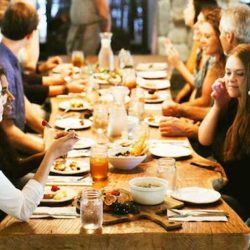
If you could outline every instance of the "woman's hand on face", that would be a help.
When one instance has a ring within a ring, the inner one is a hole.
[[[224,107],[230,100],[231,99],[227,92],[225,84],[225,80],[222,78],[218,78],[212,86],[212,91],[211,95],[214,99],[214,105],[218,108],[220,109]]]
[[[172,45],[168,45],[170,46],[166,46],[166,52],[167,58],[167,62],[173,66],[177,66],[178,64],[181,60],[179,53],[176,48]]]
[[[60,156],[67,154],[67,152],[71,150],[76,142],[79,140],[78,136],[75,131],[72,131],[68,132],[61,132],[56,135],[56,139],[51,145],[48,150],[55,158],[58,158]]]

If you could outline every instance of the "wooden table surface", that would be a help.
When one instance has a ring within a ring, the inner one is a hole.
[[[81,231],[80,218],[72,219],[32,219],[27,222],[21,222],[8,215],[0,224],[0,249],[85,249],[162,249],[219,249],[217,250],[226,249],[238,250],[247,249],[250,232],[249,228],[245,225],[235,212],[221,199],[220,201],[210,205],[200,206],[201,208],[222,209],[229,213],[229,217],[227,222],[183,222],[182,229],[167,232],[159,226],[149,221],[144,220],[103,227],[101,232],[94,234],[87,234]],[[200,161],[207,162],[193,151],[192,157],[185,159],[177,160],[177,187],[195,186],[218,189],[224,185],[227,180],[222,167],[217,164],[217,171],[206,170],[190,165],[190,161]],[[128,189],[128,180],[135,177],[151,175],[157,163],[157,159],[150,157],[147,161],[134,170],[126,174],[111,169],[106,182],[94,184],[95,187],[100,188],[104,186],[111,187],[122,187]],[[49,122],[53,124],[58,113],[63,111],[58,111],[58,103],[63,100],[58,98],[52,98],[52,114]],[[158,129],[150,128],[150,137],[156,139],[162,139]],[[78,132],[82,135],[94,136],[90,129]],[[85,187],[72,187],[82,191]],[[47,143],[49,143],[49,139],[47,134]]]

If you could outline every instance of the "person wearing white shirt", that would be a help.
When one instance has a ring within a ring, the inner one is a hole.
[[[57,134],[57,140],[54,141],[48,149],[37,171],[32,179],[26,184],[22,190],[17,189],[13,185],[3,173],[4,172],[0,171],[0,210],[21,220],[27,221],[30,217],[42,198],[43,194],[43,189],[46,182],[47,177],[50,171],[50,167],[54,160],[60,156],[66,154],[73,146],[78,139],[77,134],[73,131],[67,133],[64,132]],[[4,107],[7,102],[13,98],[13,97],[8,90],[8,83],[5,75],[1,75],[0,80],[0,124],[1,122],[4,111]]]

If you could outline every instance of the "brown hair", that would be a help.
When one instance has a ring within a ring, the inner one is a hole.
[[[239,99],[236,116],[231,126],[228,130],[226,136],[224,147],[224,160],[228,160],[241,159],[245,156],[250,154],[250,97],[247,92],[250,90],[250,45],[246,44],[242,44],[233,49],[229,56],[235,56],[241,61],[245,68],[245,81],[241,89],[241,95]]]
[[[30,4],[26,4],[22,2],[16,2],[18,3],[10,4],[5,13],[3,17],[1,25],[1,31],[4,36],[9,39],[16,41],[21,40],[26,36],[32,33],[37,27],[39,19],[38,18],[37,12]]]
[[[217,0],[193,0],[194,10],[195,8],[195,13],[194,24],[197,20],[197,18],[200,13],[203,9],[204,8],[212,7],[216,7],[218,6],[217,1]]]

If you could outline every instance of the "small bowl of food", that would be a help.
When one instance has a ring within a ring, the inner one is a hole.
[[[123,170],[129,170],[133,169],[139,165],[140,163],[144,161],[147,155],[148,154],[145,154],[137,156],[132,156],[128,147],[122,147],[118,148],[113,148],[109,150],[109,161],[112,165],[115,168]]]
[[[137,177],[135,178],[134,178],[129,181],[129,185],[133,200],[138,203],[140,204],[147,205],[156,205],[161,203],[164,201],[167,190],[167,188],[168,182],[165,180],[160,178],[154,177]]]

